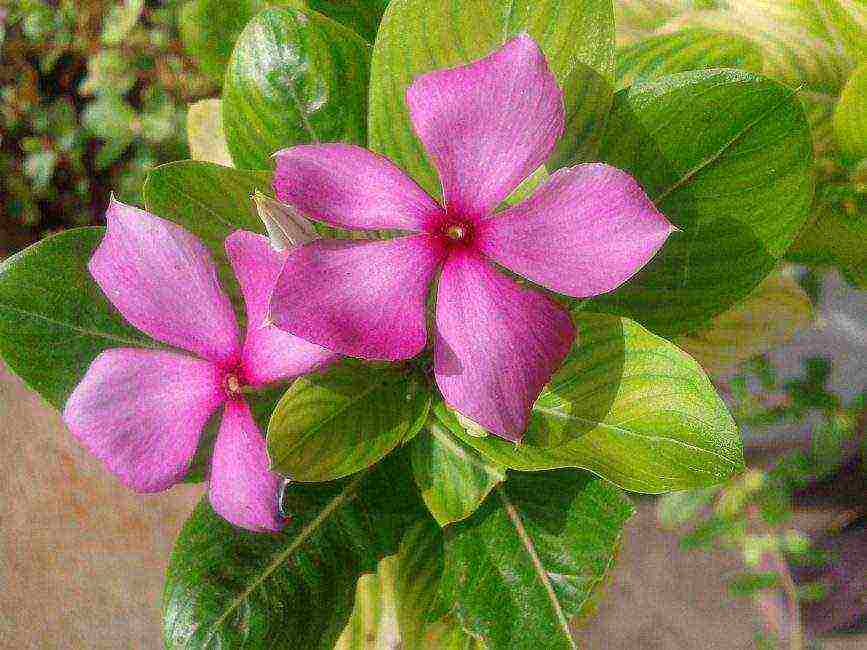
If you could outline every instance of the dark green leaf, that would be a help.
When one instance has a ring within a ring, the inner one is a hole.
[[[60,409],[95,357],[105,349],[121,347],[154,347],[158,345],[126,323],[121,316],[108,302],[89,274],[87,265],[104,232],[102,228],[83,228],[66,231],[43,240],[0,263],[0,355],[11,370],[55,407]]]
[[[265,229],[256,215],[251,197],[255,191],[270,191],[270,172],[243,171],[201,161],[179,161],[158,166],[149,172],[143,190],[144,201],[148,210],[158,216],[178,223],[199,237],[213,254],[219,270],[221,283],[231,297],[240,317],[244,314],[243,303],[238,285],[225,253],[224,239],[238,228],[262,233]]]
[[[582,471],[562,470],[537,474],[515,474],[494,492],[471,518],[446,529],[445,564],[442,586],[443,600],[454,604],[454,611],[465,630],[484,641],[490,650],[524,648],[573,649],[578,647],[569,630],[569,619],[582,615],[594,592],[612,566],[624,524],[633,512],[632,506],[615,487]]]
[[[237,168],[266,169],[271,167],[270,157],[276,150],[298,144],[321,141],[365,144],[370,47],[355,33],[318,13],[293,7],[280,7],[263,11],[247,24],[235,47],[226,73],[222,105],[223,126],[230,151]]]
[[[164,634],[167,648],[254,648],[284,650],[331,648],[352,611],[355,583],[361,574],[375,570],[379,559],[396,552],[403,532],[414,522],[428,517],[408,474],[410,468],[399,456],[349,481],[317,486],[291,485],[286,498],[294,517],[281,534],[256,534],[237,529],[216,515],[204,499],[182,529],[171,558],[164,592]]]
[[[564,467],[579,467],[591,471],[630,491],[652,493],[713,485],[744,469],[741,441],[734,421],[700,366],[677,347],[628,320],[602,314],[580,313],[576,318],[579,341],[536,402],[528,431],[519,446],[492,435],[481,438],[468,435],[451,413],[438,408],[437,413],[458,437],[490,458],[512,468],[527,471]]]
[[[548,57],[548,64],[564,91],[567,121],[566,133],[550,162],[552,170],[567,161],[588,157],[598,142],[597,129],[610,105],[613,80],[613,11],[611,0],[581,0],[565,3],[554,0],[531,2],[527,0],[454,0],[432,3],[427,0],[393,0],[386,10],[374,48],[371,72],[370,105],[370,147],[392,159],[435,197],[441,190],[438,178],[413,132],[405,102],[405,92],[414,77],[434,69],[452,67],[485,56],[519,33],[527,32],[536,39]]]
[[[299,481],[324,481],[346,476],[369,466],[381,459],[398,445],[416,435],[426,418],[432,397],[422,378],[408,371],[366,365],[347,360],[321,374],[309,375],[296,380],[277,405],[268,427],[268,453],[274,469]]]
[[[665,215],[684,232],[674,233],[658,255],[619,290],[595,300],[600,308],[629,316],[665,336],[691,331],[745,297],[771,271],[793,241],[806,218],[813,194],[811,137],[804,113],[792,89],[744,71],[711,70],[673,75],[652,82],[639,84],[617,94],[603,140],[601,159],[633,174]]]
[[[411,459],[416,482],[429,509],[439,524],[443,526],[465,518],[472,514],[496,484],[505,479],[505,468],[500,464],[490,460],[452,434],[448,429],[433,419],[411,443]]]
[[[313,9],[352,30],[370,44],[374,42],[381,18],[390,0],[308,0],[307,4]]]

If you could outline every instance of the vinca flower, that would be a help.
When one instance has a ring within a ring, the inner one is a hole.
[[[112,200],[107,213],[107,233],[90,261],[88,269],[109,300],[132,325],[157,340],[196,355],[164,349],[117,348],[104,351],[93,362],[65,405],[63,417],[74,436],[127,486],[138,492],[163,491],[180,481],[188,472],[205,425],[218,408],[223,409],[209,474],[209,498],[215,511],[237,526],[256,531],[277,531],[284,525],[275,501],[281,478],[270,471],[265,442],[244,397],[246,392],[312,371],[335,359],[335,354],[265,324],[269,294],[285,256],[273,250],[264,236],[237,230],[224,243],[246,303],[248,323],[245,341],[241,344],[233,307],[218,282],[216,266],[204,244],[182,227],[138,209]]]
[[[446,403],[493,433],[515,442],[523,436],[533,403],[571,347],[575,333],[568,312],[539,291],[525,287],[499,271],[497,264],[553,291],[580,299],[614,290],[648,263],[674,229],[629,174],[605,164],[584,164],[556,171],[526,200],[497,213],[498,206],[549,157],[564,129],[564,98],[536,42],[522,34],[486,58],[458,68],[435,71],[416,78],[405,95],[414,129],[440,176],[444,203],[440,205],[388,159],[359,147],[341,144],[301,145],[277,152],[274,185],[278,198],[312,219],[346,229],[398,229],[412,233],[388,240],[362,241],[319,240],[291,250],[272,295],[271,318],[279,328],[341,354],[373,360],[400,360],[418,355],[427,345],[426,304],[429,289],[438,274],[433,345],[435,378]]]

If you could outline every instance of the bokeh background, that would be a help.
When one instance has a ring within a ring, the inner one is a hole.
[[[841,101],[867,106],[867,82],[855,83],[858,74],[867,79],[867,8],[861,0],[617,0],[619,84],[681,69],[724,64],[759,71],[798,88],[814,129],[817,195],[811,219],[784,265],[742,305],[680,344],[704,363],[744,431],[750,472],[719,488],[637,500],[638,513],[628,526],[618,564],[596,616],[577,633],[590,648],[630,649],[787,648],[867,648],[867,467],[865,461],[867,350],[867,131],[842,138],[834,122]],[[188,105],[219,94],[219,82],[198,69],[179,31],[179,16],[188,0],[0,0],[0,261],[39,239],[63,228],[99,223],[111,192],[127,203],[139,204],[146,171],[159,163],[188,157]],[[145,497],[129,494],[69,437],[59,416],[0,365],[0,648],[160,648],[159,605],[163,574],[174,537],[203,490],[184,484],[162,495]]]

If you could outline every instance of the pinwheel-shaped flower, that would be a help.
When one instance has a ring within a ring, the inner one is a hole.
[[[427,344],[425,304],[428,290],[440,268],[435,319],[434,372],[445,402],[494,433],[513,441],[522,438],[533,402],[569,350],[575,333],[568,313],[540,292],[522,287],[495,268],[497,263],[551,290],[574,297],[588,297],[613,290],[647,263],[674,229],[629,174],[604,164],[585,164],[555,172],[526,200],[495,214],[502,201],[549,157],[564,128],[564,98],[538,47],[526,34],[510,41],[492,55],[463,67],[432,72],[416,79],[406,93],[412,125],[441,176],[444,204],[440,206],[389,160],[359,147],[335,144],[297,146],[278,152],[274,184],[278,197],[312,219],[348,229],[400,229],[415,233],[385,241],[317,241],[292,251],[274,289],[270,310],[276,326],[339,353],[367,359],[394,360],[416,356]]]
[[[248,326],[243,346],[231,304],[218,282],[216,268],[206,247],[186,229],[136,208],[112,201],[107,213],[107,233],[89,263],[89,270],[109,300],[131,324],[155,339],[198,355],[155,349],[118,348],[105,351],[95,359],[65,405],[63,417],[73,434],[125,484],[138,492],[159,492],[179,482],[189,470],[204,425],[221,405],[224,409],[214,448],[209,478],[209,498],[216,512],[234,524],[255,531],[277,531],[283,524],[276,505],[279,477],[270,471],[264,440],[243,396],[248,391],[311,371],[334,359],[334,354],[265,324],[269,293],[285,259],[271,248],[266,237],[238,230],[226,240],[226,250],[241,287],[247,308]]]

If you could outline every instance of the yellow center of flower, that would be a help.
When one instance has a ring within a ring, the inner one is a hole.
[[[227,392],[233,395],[238,394],[241,390],[241,385],[239,379],[234,374],[229,374],[226,379],[226,388]]]
[[[462,241],[466,237],[467,233],[466,227],[458,224],[455,224],[448,227],[445,232],[446,236],[454,241]]]

